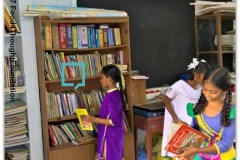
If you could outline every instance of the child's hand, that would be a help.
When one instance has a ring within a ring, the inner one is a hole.
[[[187,122],[181,121],[181,124],[184,124],[189,126],[189,124],[185,123]]]
[[[180,154],[175,157],[179,158],[181,160],[192,160],[194,156],[197,152],[196,153],[196,148],[190,147],[183,147],[178,150],[178,151]]]
[[[182,122],[180,119],[176,118],[177,119],[173,119],[173,121],[175,124],[179,124],[179,126]]]

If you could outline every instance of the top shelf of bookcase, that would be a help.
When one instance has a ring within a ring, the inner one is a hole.
[[[65,18],[61,19],[50,19],[46,17],[41,20],[42,23],[66,23],[67,20],[67,23],[82,23],[89,24],[93,23],[96,24],[100,24],[105,23],[103,24],[109,23],[107,24],[122,23],[127,23],[128,21],[128,17],[99,17],[83,18],[74,18],[68,19],[70,18],[64,19]]]
[[[123,48],[128,46],[126,45],[121,45],[117,46],[112,46],[108,47],[96,48],[90,48],[76,49],[46,49],[46,48],[42,50],[49,51],[61,51],[66,52],[81,51],[89,51],[104,50],[110,49]]]
[[[235,12],[233,13],[229,13],[215,12],[217,13],[207,14],[199,16],[196,15],[195,18],[198,19],[216,19],[217,16],[220,15],[222,19],[227,19],[225,20],[229,19],[230,20],[234,20],[235,18]]]

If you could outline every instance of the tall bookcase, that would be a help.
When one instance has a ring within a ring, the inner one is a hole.
[[[199,16],[195,16],[195,35],[196,51],[197,57],[203,58],[207,60],[211,65],[217,65],[227,67],[230,71],[235,70],[233,64],[235,60],[234,59],[235,54],[236,54],[234,50],[224,50],[223,47],[222,43],[223,41],[222,36],[226,31],[230,31],[233,30],[233,20],[235,20],[235,13],[226,13],[218,11],[215,13],[213,13]],[[214,44],[214,39],[216,35],[217,39],[217,45]],[[229,61],[233,61],[230,64]]]
[[[56,92],[69,90],[74,90],[74,87],[63,87],[61,84],[61,79],[49,80],[45,80],[44,56],[44,52],[64,52],[65,55],[83,54],[88,54],[97,50],[100,54],[104,54],[112,52],[123,51],[123,61],[128,67],[127,72],[122,73],[125,79],[126,88],[125,91],[126,97],[129,107],[124,110],[129,126],[131,132],[126,132],[124,138],[124,152],[125,152],[124,156],[126,160],[131,160],[135,159],[134,139],[133,126],[132,94],[131,69],[130,43],[129,28],[129,17],[105,18],[82,18],[60,19],[50,19],[47,17],[34,17],[35,27],[35,33],[36,41],[37,57],[38,75],[40,95],[41,114],[42,120],[42,126],[44,155],[45,160],[80,160],[78,159],[90,160],[94,159],[96,150],[96,141],[85,143],[77,146],[71,143],[66,143],[61,145],[53,146],[50,145],[50,137],[48,127],[48,125],[57,124],[61,124],[67,122],[77,122],[78,120],[76,115],[64,116],[57,118],[49,118],[48,116],[47,101],[46,97],[47,91]],[[101,25],[105,24],[109,26],[114,27],[120,28],[121,38],[121,45],[95,48],[73,49],[46,49],[42,42],[42,26],[47,23],[54,24],[90,25]],[[87,76],[85,86],[77,89],[85,92],[89,92],[93,89],[100,89],[100,75],[94,75],[92,76]],[[78,77],[73,78],[66,78],[66,82],[77,84],[83,80]],[[95,112],[95,117],[98,114]]]

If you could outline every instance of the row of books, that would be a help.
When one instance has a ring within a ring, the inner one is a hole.
[[[55,146],[71,142],[77,145],[79,145],[79,141],[81,141],[83,143],[94,140],[93,136],[94,137],[96,137],[98,132],[98,127],[97,123],[92,123],[93,131],[87,130],[82,129],[80,123],[70,122],[66,122],[68,123],[65,123],[57,125],[48,125],[49,134],[50,140],[50,144],[53,146]],[[124,115],[124,132],[130,132],[130,130],[125,114]]]
[[[76,109],[78,108],[82,108],[86,109],[90,113],[99,110],[105,93],[102,92],[98,90],[92,90],[91,92],[87,93],[86,93],[82,91],[68,91],[59,93],[51,92],[47,92],[46,96],[48,113],[48,118],[55,118],[59,117],[72,115],[76,113]]]
[[[93,24],[87,25],[72,24],[58,23],[59,24],[53,23],[43,23],[42,26],[42,40],[43,46],[47,49],[73,49],[92,48],[96,48],[112,46],[117,46],[122,44],[121,39],[121,33],[120,28],[112,27],[106,24],[97,25]]]
[[[90,76],[99,75],[100,72],[103,66],[110,64],[123,64],[123,51],[117,51],[113,53],[100,54],[98,51],[94,51],[93,53],[89,54],[81,54],[67,55],[66,56],[64,52],[58,52],[50,51],[52,52],[45,51],[44,53],[45,65],[45,70],[46,80],[59,79],[63,78],[62,77],[62,63],[76,63],[83,62],[85,65],[85,70],[86,76]],[[76,66],[72,65],[73,66],[69,65],[70,66],[66,66],[64,76],[65,74],[65,78],[81,77],[82,75],[82,66],[80,65]]]
[[[14,18],[14,15],[11,14],[15,12],[10,12],[9,8],[5,2],[4,4],[4,18],[5,30],[7,33],[16,32],[14,33],[19,33],[20,31],[19,27],[17,23]],[[13,10],[15,10],[14,8]]]
[[[88,131],[82,130],[79,123],[70,122],[66,122],[68,123],[65,123],[57,125],[48,125],[49,134],[50,138],[50,144],[53,146],[55,146],[71,142],[74,139],[78,139],[84,137],[91,137],[96,136],[97,132],[98,132],[97,125],[93,123],[92,125],[93,125],[94,130],[92,131]]]
[[[14,99],[16,100],[12,101],[5,102],[5,109],[4,114],[5,118],[4,125],[4,137],[5,135],[4,143],[5,147],[8,147],[13,146],[20,143],[25,143],[28,141],[28,137],[27,132],[28,134],[27,123],[27,112],[26,114],[27,107],[26,103],[20,99]]]
[[[15,64],[17,63],[17,57],[9,56],[4,56],[4,80],[5,78],[4,84],[5,88],[11,87],[24,86],[24,76],[23,76],[21,71],[19,65]]]

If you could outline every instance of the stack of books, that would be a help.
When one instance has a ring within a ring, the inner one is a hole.
[[[4,143],[5,147],[7,147],[14,146],[19,144],[23,144],[27,143],[28,139],[27,132],[28,134],[27,123],[27,112],[26,114],[27,107],[26,103],[19,99],[12,101],[10,101],[5,103],[5,117],[4,130],[5,136]]]
[[[8,160],[28,160],[29,151],[28,150],[26,147],[27,146],[22,145],[24,146],[12,147],[7,149],[6,152],[6,156]]]

